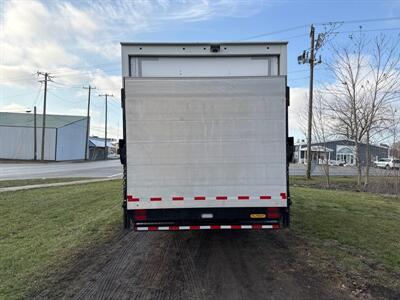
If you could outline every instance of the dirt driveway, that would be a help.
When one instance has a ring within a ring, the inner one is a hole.
[[[35,296],[37,298],[114,299],[348,299],[347,294],[338,288],[339,284],[328,281],[315,270],[308,266],[303,258],[288,247],[284,238],[284,231],[193,231],[191,232],[171,232],[121,233],[112,241],[94,250],[83,255],[67,274],[64,274],[57,284]]]

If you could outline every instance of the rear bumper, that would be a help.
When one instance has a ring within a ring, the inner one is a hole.
[[[233,230],[238,229],[277,229],[288,226],[288,217],[289,213],[288,208],[268,207],[257,207],[253,208],[197,208],[175,209],[160,209],[138,210],[128,210],[129,217],[135,231],[156,231],[161,230],[165,231],[178,230],[224,230],[229,229]]]
[[[171,231],[194,230],[234,230],[243,229],[249,230],[272,229],[280,229],[280,224],[265,225],[259,224],[255,224],[253,225],[207,225],[175,226],[135,226],[134,229],[136,231]]]

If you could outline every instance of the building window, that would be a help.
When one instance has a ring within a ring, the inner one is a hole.
[[[347,164],[353,165],[355,162],[355,154],[354,156],[355,150],[354,152],[355,147],[353,146],[337,145],[336,148],[336,160]]]

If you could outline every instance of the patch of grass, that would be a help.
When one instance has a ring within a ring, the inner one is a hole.
[[[43,178],[31,179],[11,180],[0,180],[0,188],[22,186],[41,184],[57,183],[62,182],[67,182],[83,180],[90,179],[94,179],[96,178],[78,177],[76,178]]]
[[[400,291],[400,198],[383,196],[366,193],[359,193],[343,191],[323,190],[296,187],[291,189],[293,201],[292,212],[292,226],[291,230],[313,246],[315,255],[320,257],[310,257],[316,260],[319,271],[325,265],[334,267],[346,276],[353,278],[361,278],[365,285],[371,286],[376,285],[386,287],[396,291]]]
[[[52,277],[69,266],[76,255],[103,242],[117,232],[121,225],[121,180],[115,181],[0,193],[0,299],[15,299],[23,297],[31,292],[43,289]],[[312,253],[308,259],[321,274],[337,271],[339,278],[346,277],[362,281],[370,286],[380,286],[400,292],[400,198],[385,197],[368,193],[361,193],[293,187],[291,191],[293,200],[292,213],[292,226],[287,233],[305,242],[293,246]]]
[[[399,195],[400,191],[400,177],[394,175],[392,176],[371,176],[370,178],[369,185],[366,191],[381,194],[388,194]],[[339,190],[358,191],[361,189],[357,185],[357,176],[330,176],[330,185],[329,189]],[[324,189],[328,188],[326,178],[325,176],[314,176],[308,181],[305,176],[290,176],[290,185],[294,186],[307,187],[315,188]],[[364,187],[362,184],[361,191]]]
[[[309,180],[307,180],[305,176],[297,175],[299,176],[290,176],[290,183],[291,185],[308,187],[318,187],[326,184],[326,177],[324,176],[314,176]],[[357,177],[355,176],[331,176],[329,181],[333,184],[354,185],[358,184],[357,183]]]
[[[44,282],[59,271],[60,267],[68,264],[72,257],[84,249],[88,249],[114,234],[121,225],[121,180],[61,187],[45,188],[13,192],[0,193],[0,299],[15,299],[23,297],[30,291],[40,289]]]

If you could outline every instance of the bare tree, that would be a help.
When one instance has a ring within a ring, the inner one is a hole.
[[[389,40],[385,35],[380,35],[371,42],[372,51],[367,68],[368,77],[364,85],[367,95],[365,104],[366,118],[365,122],[366,128],[366,165],[364,185],[367,189],[369,182],[369,172],[371,160],[370,156],[370,146],[371,136],[378,132],[383,128],[390,126],[392,122],[391,113],[391,104],[396,98],[396,91],[399,86],[400,77],[400,73],[398,69],[400,65],[400,58],[399,39]]]
[[[330,98],[328,104],[330,115],[330,119],[336,134],[353,140],[355,144],[355,158],[358,176],[358,185],[361,186],[361,181],[362,173],[360,157],[360,144],[366,132],[365,119],[365,109],[366,93],[363,87],[363,83],[365,79],[365,66],[367,65],[366,50],[367,43],[364,37],[360,35],[358,38],[351,38],[349,45],[341,46],[332,45],[332,60],[326,63],[328,70],[337,83],[324,87]]]
[[[320,165],[324,173],[326,180],[326,184],[329,189],[330,185],[330,170],[329,166],[330,158],[330,154],[327,145],[327,143],[333,135],[329,122],[327,119],[327,104],[325,100],[323,91],[318,89],[314,91],[313,111],[312,124],[312,140],[316,143],[324,145],[319,150],[326,149],[321,152],[324,152],[324,159]],[[299,115],[299,126],[305,137],[306,137],[308,117],[308,107],[306,104]],[[311,153],[309,156],[307,153],[307,157],[311,157]],[[305,105],[308,101],[304,101]],[[308,97],[305,95],[305,99]]]
[[[329,166],[330,160],[330,150],[327,146],[327,142],[331,135],[330,127],[327,121],[327,106],[323,94],[319,89],[314,94],[313,117],[313,140],[323,145],[324,159],[321,165],[325,175],[327,188],[331,187],[330,186],[330,170]]]
[[[362,165],[360,149],[361,144],[364,140],[367,146],[365,186],[367,186],[369,178],[370,154],[369,144],[373,134],[383,127],[388,120],[388,114],[393,95],[398,86],[400,75],[398,68],[400,59],[399,54],[399,39],[392,42],[384,36],[380,36],[371,41],[360,30],[359,34],[350,37],[348,44],[339,46],[332,44],[332,59],[326,63],[328,70],[335,80],[335,84],[324,87],[330,98],[328,102],[331,123],[337,135],[345,137],[354,141],[355,147],[354,153],[358,177],[357,181],[360,188],[362,177]]]

